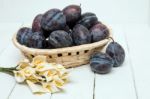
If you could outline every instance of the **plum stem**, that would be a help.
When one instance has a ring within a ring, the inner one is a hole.
[[[81,8],[81,4],[80,2],[80,6]]]
[[[111,39],[113,43],[114,42],[115,42],[113,38],[112,37],[108,37],[107,39]]]

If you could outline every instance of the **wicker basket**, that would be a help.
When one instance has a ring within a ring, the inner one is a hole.
[[[40,49],[30,48],[20,44],[16,39],[16,33],[13,37],[13,42],[16,47],[20,49],[20,50],[24,55],[25,56],[30,59],[32,59],[34,56],[39,55],[46,55],[48,57],[48,61],[51,62],[59,63],[65,66],[66,68],[75,67],[85,64],[89,63],[89,61],[91,54],[95,52],[96,51],[101,51],[104,46],[111,40],[109,39],[105,39],[98,42],[76,46],[63,48],[55,49]]]

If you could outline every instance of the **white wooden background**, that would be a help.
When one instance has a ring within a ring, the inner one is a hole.
[[[104,0],[106,1],[98,0],[93,1],[83,0],[81,1],[77,0],[69,1],[63,0],[59,1],[49,0],[32,0],[28,1],[14,0],[0,0],[0,62],[0,66],[9,67],[16,65],[17,63],[22,57],[18,49],[16,49],[11,40],[13,35],[19,28],[23,24],[31,22],[33,18],[36,14],[40,13],[54,7],[62,8],[67,5],[73,3],[77,4],[81,3],[84,11],[92,11],[96,13],[100,20],[106,23],[111,27],[113,31],[113,35],[116,41],[120,43],[124,48],[126,52],[126,58],[124,64],[118,68],[114,68],[110,74],[104,75],[93,74],[90,69],[88,64],[74,69],[70,73],[71,83],[64,86],[64,92],[55,94],[33,95],[30,90],[26,85],[21,85],[16,83],[13,77],[3,73],[0,73],[0,99],[150,99],[150,63],[149,59],[150,51],[149,39],[150,35],[150,11],[149,0]]]

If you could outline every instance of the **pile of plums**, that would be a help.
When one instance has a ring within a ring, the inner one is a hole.
[[[19,43],[28,47],[34,48],[45,49],[61,48],[66,47],[74,46],[78,45],[87,44],[99,41],[105,39],[109,36],[109,31],[107,27],[103,24],[100,22],[99,22],[97,17],[94,13],[88,12],[82,14],[81,11],[81,7],[77,5],[69,5],[62,10],[54,8],[49,10],[43,14],[38,14],[34,19],[32,24],[32,28],[26,27],[24,27],[20,28],[17,34],[17,39]]]

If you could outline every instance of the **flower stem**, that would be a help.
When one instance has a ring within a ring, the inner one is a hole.
[[[8,68],[0,67],[0,72],[3,72],[11,75],[15,75],[13,73],[13,70],[16,70],[16,67],[12,67]]]

